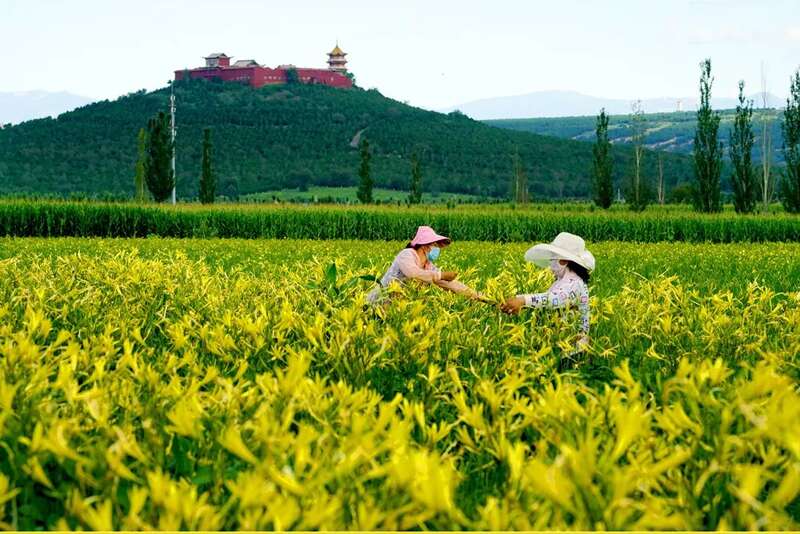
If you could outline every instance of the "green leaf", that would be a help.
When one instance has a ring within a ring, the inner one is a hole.
[[[325,271],[325,279],[328,285],[335,288],[337,279],[337,267],[334,261],[327,267]]]

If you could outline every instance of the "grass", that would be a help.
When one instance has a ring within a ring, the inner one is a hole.
[[[240,197],[241,202],[282,202],[305,203],[311,202],[330,203],[343,203],[358,204],[357,187],[335,187],[313,186],[304,191],[296,189],[286,189],[247,194]],[[423,203],[428,204],[446,203],[450,201],[458,203],[475,202],[482,198],[473,195],[450,193],[423,193]],[[372,193],[375,201],[381,203],[405,204],[408,197],[408,192],[388,189],[375,188]]]

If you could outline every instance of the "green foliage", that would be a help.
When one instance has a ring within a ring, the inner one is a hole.
[[[292,67],[286,70],[286,81],[288,85],[296,85],[300,83],[298,74],[296,68]]]
[[[691,156],[694,136],[696,131],[697,115],[695,111],[677,111],[671,112],[647,113],[648,131],[648,148],[672,154]],[[483,123],[508,130],[532,133],[560,138],[594,142],[596,135],[596,116],[575,116],[573,117],[543,117],[533,118],[484,120]],[[610,115],[609,139],[616,148],[623,149],[631,144],[629,133],[630,114]],[[766,130],[771,139],[782,139],[779,119],[780,110],[769,109],[754,109],[753,119],[757,122],[766,123]],[[733,128],[736,114],[735,109],[718,110],[721,119],[720,127],[724,129]],[[768,150],[774,162],[783,163],[783,158],[778,144]],[[674,173],[673,162],[667,161],[667,179]],[[763,136],[763,131],[759,131],[756,141],[758,144]],[[757,152],[754,156],[757,162],[761,162],[761,154]],[[615,155],[615,162],[619,160]]]
[[[408,202],[410,204],[421,204],[423,196],[422,183],[422,173],[420,160],[416,152],[413,152],[411,158],[411,178],[410,178]]]
[[[319,281],[313,280],[308,284],[307,288],[326,293],[330,298],[347,297],[350,290],[355,287],[361,281],[378,282],[379,278],[374,275],[362,275],[354,276],[346,280],[342,280],[338,273],[338,268],[335,262],[331,262],[328,266],[324,268],[322,277]]]
[[[742,218],[731,212],[712,215],[694,214],[685,208],[672,206],[653,207],[646,213],[630,213],[626,210],[589,211],[590,205],[541,204],[515,207],[490,206],[439,208],[356,206],[320,206],[313,209],[289,205],[219,205],[212,207],[189,205],[165,208],[153,205],[91,203],[87,202],[0,201],[0,235],[56,237],[69,236],[126,237],[162,236],[166,237],[275,238],[407,240],[418,226],[426,224],[456,240],[513,241],[538,242],[565,230],[578,234],[591,241],[611,240],[644,242],[673,241],[707,242],[800,241],[800,218],[786,215],[764,215]],[[223,195],[234,196],[236,192],[223,185]]]
[[[367,130],[372,151],[371,168],[376,187],[408,192],[410,154],[417,150],[424,168],[424,188],[427,193],[445,192],[506,199],[510,189],[509,155],[517,150],[527,165],[530,193],[538,199],[590,199],[591,144],[495,128],[458,114],[442,114],[415,108],[385,97],[375,90],[343,89],[302,84],[268,86],[258,89],[235,83],[213,83],[195,80],[174,84],[177,108],[177,177],[183,199],[199,196],[197,173],[202,159],[201,145],[193,140],[202,138],[202,129],[211,126],[218,141],[225,139],[225,151],[215,151],[214,166],[221,195],[228,179],[236,179],[240,195],[298,187],[292,182],[299,172],[307,177],[307,186],[358,186],[358,149],[350,144],[358,132]],[[134,196],[133,174],[136,162],[136,135],[141,125],[168,105],[169,90],[163,89],[151,93],[139,92],[111,101],[101,101],[51,119],[40,119],[0,130],[0,194],[44,193],[67,196],[77,192],[88,195]],[[685,156],[669,155],[665,160],[665,175],[670,185],[690,179],[692,162]],[[630,164],[632,152],[628,147],[615,147],[613,157],[618,181]]]
[[[137,202],[144,202],[146,193],[145,186],[147,170],[147,135],[145,129],[141,127],[137,139],[137,158],[134,185],[135,192],[134,197]]]
[[[664,181],[663,160],[664,153],[658,153],[658,171],[657,194],[656,200],[662,205],[666,202],[666,189]]]
[[[593,181],[593,194],[595,204],[602,208],[607,209],[613,204],[613,160],[611,156],[611,144],[608,137],[609,116],[605,113],[605,109],[602,109],[596,120],[596,141],[592,149],[593,153],[592,167]]]
[[[759,194],[759,186],[755,169],[752,163],[752,151],[754,143],[754,136],[752,126],[753,101],[746,102],[744,91],[744,81],[739,81],[739,103],[736,109],[736,117],[734,123],[734,128],[730,135],[730,144],[729,148],[733,171],[731,178],[731,182],[733,190],[733,201],[736,211],[740,213],[751,213],[755,208]]]
[[[146,183],[155,201],[161,203],[169,198],[175,185],[175,179],[171,165],[174,148],[170,130],[170,118],[165,112],[159,112],[157,116],[149,120],[148,125],[147,146]]]
[[[212,164],[212,154],[211,131],[209,128],[205,128],[203,134],[202,168],[201,173],[199,193],[201,203],[209,204],[214,202],[216,194],[216,177],[213,171]]]
[[[643,160],[645,152],[644,146],[646,133],[646,121],[640,100],[633,104],[633,111],[630,123],[631,135],[634,153],[629,180],[626,189],[626,204],[631,211],[642,212],[650,202],[652,192],[643,170]]]
[[[369,204],[373,202],[373,192],[374,181],[371,175],[370,164],[371,154],[368,140],[364,136],[360,143],[360,164],[358,174],[360,180],[357,197],[362,204]]]
[[[710,103],[713,80],[711,73],[711,59],[706,59],[701,65],[700,92],[700,106],[697,112],[697,124],[694,142],[694,171],[697,184],[695,206],[698,211],[710,213],[721,211],[721,196],[720,177],[722,165],[722,143],[718,141],[718,133],[720,121],[720,115],[712,111]]]
[[[306,192],[298,189],[286,189],[247,194],[239,198],[241,202],[265,202],[274,203],[278,202],[301,203],[342,204],[350,204],[357,203],[357,187],[336,187],[310,186]],[[452,199],[459,204],[483,204],[500,203],[495,199],[490,199],[468,195],[436,192],[435,193],[423,192],[421,204],[442,204]],[[373,198],[376,204],[391,204],[400,205],[408,202],[408,192],[378,188],[373,188]]]
[[[529,195],[527,179],[527,175],[519,154],[516,150],[512,158],[513,171],[512,184],[512,201],[519,204],[526,204],[529,199]]]
[[[222,193],[227,199],[232,200],[238,200],[240,193],[240,185],[239,180],[235,177],[229,175],[222,183]]]
[[[694,184],[688,183],[683,183],[673,187],[669,194],[669,203],[684,205],[693,203],[696,195]]]
[[[800,69],[798,69],[792,78],[790,88],[790,93],[784,113],[784,118],[782,126],[783,136],[783,152],[786,163],[781,184],[781,199],[786,211],[792,213],[800,213]]]

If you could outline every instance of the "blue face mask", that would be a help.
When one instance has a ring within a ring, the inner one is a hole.
[[[440,248],[438,247],[434,247],[429,251],[427,253],[427,257],[429,261],[434,262],[437,260],[440,254]]]

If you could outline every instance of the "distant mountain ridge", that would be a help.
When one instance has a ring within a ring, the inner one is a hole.
[[[696,113],[692,111],[645,114],[645,146],[649,149],[688,155],[692,154],[696,124]],[[574,116],[572,117],[547,117],[516,119],[487,120],[482,122],[496,127],[586,142],[594,142],[595,138],[596,117],[592,116]],[[772,160],[777,163],[783,162],[781,121],[783,112],[774,109],[762,110],[754,110],[753,119],[755,146],[753,156],[756,161],[762,160],[760,150],[764,120],[768,124],[773,152]],[[627,114],[611,115],[609,121],[609,137],[612,143],[623,145],[630,144],[632,132],[631,115]],[[735,110],[720,110],[719,140],[723,143],[725,157],[728,157],[728,147],[735,116]]]
[[[601,108],[605,108],[607,113],[617,115],[630,114],[633,100],[594,97],[571,91],[541,91],[521,95],[500,97],[477,100],[446,108],[443,112],[459,111],[476,120],[552,117],[592,116],[597,114]],[[679,100],[682,111],[694,111],[699,103],[697,97],[664,97],[661,98],[642,99],[642,107],[646,113],[664,113],[678,111]],[[712,98],[712,106],[716,109],[731,109],[736,107],[737,99],[724,97]],[[785,100],[767,92],[767,107],[778,108],[785,105]],[[762,106],[761,92],[751,96],[757,108]]]
[[[20,92],[0,92],[0,125],[14,124],[33,119],[55,116],[93,102],[91,98],[67,92],[27,91]]]

